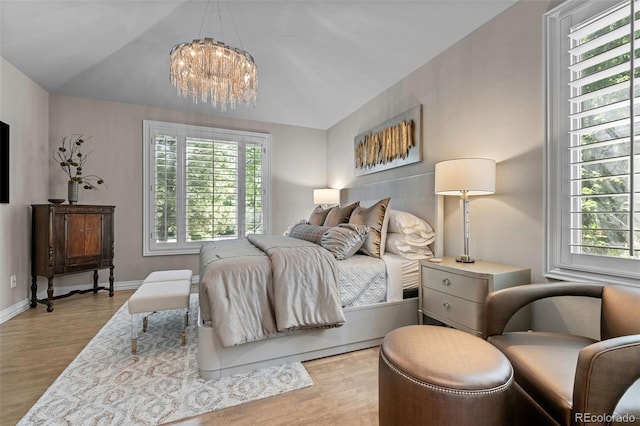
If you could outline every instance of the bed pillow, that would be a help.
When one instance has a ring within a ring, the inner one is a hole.
[[[398,233],[406,236],[406,241],[408,244],[425,246],[434,242],[435,238],[435,233],[431,226],[424,220],[410,213],[397,210],[389,209],[389,216],[388,233]]]
[[[341,207],[335,207],[331,209],[328,213],[325,220],[323,224],[325,226],[334,227],[342,223],[348,223],[354,209],[359,206],[359,202],[355,202],[347,206]]]
[[[318,205],[312,212],[309,218],[308,223],[312,225],[316,225],[321,226],[324,224],[326,218],[329,213],[333,208],[323,209]]]
[[[409,259],[423,259],[433,257],[433,252],[428,246],[428,244],[424,244],[414,245],[407,241],[405,234],[399,233],[388,232],[387,235],[385,250],[390,253],[396,254]]]
[[[364,225],[346,224],[341,224],[336,227],[332,227],[323,234],[321,238],[321,246],[331,252],[337,260],[343,260],[348,258],[357,253],[364,243],[368,234],[368,227]]]
[[[321,244],[321,238],[323,234],[331,228],[329,227],[320,226],[303,223],[295,224],[289,233],[289,237],[295,238],[312,242],[319,245]]]
[[[293,223],[284,231],[283,235],[285,236],[289,236],[291,231],[293,228],[294,227],[299,224],[308,224],[308,221],[305,219],[301,219],[298,221]]]
[[[369,227],[369,233],[360,251],[361,252],[370,256],[380,258],[384,251],[385,247],[388,219],[387,210],[391,198],[385,198],[368,208],[364,208],[360,206],[355,208],[350,218],[349,223],[359,225],[365,225]]]

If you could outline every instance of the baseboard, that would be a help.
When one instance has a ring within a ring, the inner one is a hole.
[[[17,303],[0,311],[0,325],[30,308],[30,298],[26,298]],[[131,281],[120,281],[114,282],[114,291],[125,290],[136,290],[142,284],[142,280],[135,280]],[[92,287],[93,283],[86,283],[88,284],[64,286],[64,291],[67,292],[77,290],[85,290]],[[37,293],[38,299],[42,299],[47,297],[46,289],[44,289]],[[191,285],[199,283],[199,276],[193,276]],[[108,287],[108,282],[98,284],[100,286]]]
[[[25,311],[29,309],[30,305],[29,299],[25,299],[11,306],[0,311],[0,324],[5,322]]]

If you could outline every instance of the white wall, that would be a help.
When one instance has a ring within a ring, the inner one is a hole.
[[[48,191],[49,153],[48,137],[49,121],[49,94],[0,56],[0,120],[10,125],[10,204],[0,204],[0,309],[1,315],[0,322],[12,313],[25,307],[30,293],[30,260],[29,256],[31,228],[30,209],[31,204],[46,202]],[[10,275],[16,275],[17,287],[10,289]]]
[[[142,257],[143,194],[142,189],[142,123],[144,119],[254,131],[270,133],[272,137],[272,199],[272,232],[281,233],[295,220],[308,216],[313,207],[311,189],[326,186],[326,132],[312,129],[191,114],[171,110],[52,94],[50,102],[50,151],[55,150],[63,136],[75,133],[81,133],[90,136],[89,147],[94,149],[85,166],[84,172],[98,175],[105,179],[107,187],[94,191],[80,190],[80,204],[104,204],[115,205],[115,277],[117,283],[141,280],[154,269],[188,268],[198,273],[198,255]],[[50,180],[49,194],[53,197],[66,198],[66,174],[52,163],[49,176]],[[77,274],[55,279],[59,286],[90,282],[90,274]],[[107,271],[102,271],[100,281],[106,280]]]

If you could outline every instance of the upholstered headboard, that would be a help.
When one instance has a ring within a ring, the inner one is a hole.
[[[426,220],[436,232],[436,240],[432,249],[436,257],[441,257],[443,249],[443,237],[442,233],[443,221],[443,207],[442,196],[437,196],[434,192],[434,172],[417,175],[344,188],[340,191],[341,205],[348,204],[359,200],[362,206],[367,207],[386,197],[391,197],[389,208],[408,212]]]

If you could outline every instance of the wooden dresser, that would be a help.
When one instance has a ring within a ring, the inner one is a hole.
[[[481,337],[484,330],[485,299],[489,292],[509,287],[530,283],[531,274],[530,269],[481,261],[473,263],[457,263],[453,257],[444,257],[440,263],[433,263],[426,261],[421,261],[420,273],[421,277],[421,284],[419,288],[419,319],[422,324],[424,314],[448,325]],[[527,311],[522,311],[512,325],[517,327],[528,326],[529,319]]]
[[[114,256],[114,206],[45,204],[47,205],[32,205],[32,264],[31,307],[36,307],[38,303],[46,303],[48,312],[53,311],[53,300],[75,294],[101,290],[109,290],[109,296],[113,296],[114,272],[113,260]],[[75,290],[65,294],[54,296],[54,276],[90,271],[93,270],[93,288],[82,290]],[[37,276],[44,276],[48,278],[47,298],[38,300],[37,295]],[[110,269],[109,288],[98,286],[98,269]]]

